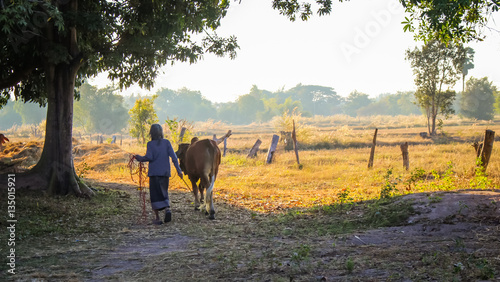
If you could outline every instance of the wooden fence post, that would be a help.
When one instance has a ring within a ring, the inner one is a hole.
[[[257,140],[249,152],[249,155],[248,153],[247,158],[252,158],[257,156],[257,151],[258,151],[260,146],[262,142],[260,139],[257,139]]]
[[[224,158],[226,156],[227,146],[227,139],[228,138],[224,139],[224,143],[223,156]]]
[[[179,135],[179,139],[178,142],[179,144],[183,142],[183,140],[185,133],[187,129],[184,127],[182,127]]]
[[[228,130],[228,131],[225,135],[220,138],[217,138],[215,133],[214,135],[213,133],[213,139],[217,144],[218,145],[222,143],[224,143],[223,156],[225,157],[227,150],[227,139],[232,135],[232,131],[230,130]]]
[[[483,143],[475,142],[474,142],[472,146],[474,147],[476,154],[476,159],[480,157],[481,151],[482,151]]]
[[[218,145],[224,141],[225,139],[229,138],[232,134],[232,130],[228,130],[228,131],[225,135],[220,138],[217,138],[215,134],[213,136],[213,140],[216,141],[217,145]]]
[[[408,146],[408,142],[406,142],[400,145],[400,146],[402,153],[403,161],[403,165],[407,171],[408,169],[409,171],[409,159]]]
[[[374,134],[372,144],[370,156],[368,164],[368,168],[369,168],[373,167],[374,153],[375,153],[376,141],[378,129],[376,127]]]
[[[490,158],[493,146],[495,132],[491,130],[486,130],[483,144],[480,156],[481,156],[481,164],[485,172],[488,165]]]
[[[273,156],[276,150],[278,142],[280,138],[278,135],[274,134],[272,138],[272,141],[268,151],[267,162],[268,164],[272,163]]]
[[[299,156],[298,151],[296,135],[295,124],[294,119],[293,121],[293,128],[292,135],[293,145],[295,152],[297,163],[300,166]]]

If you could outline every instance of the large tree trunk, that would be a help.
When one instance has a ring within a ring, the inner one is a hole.
[[[430,107],[427,107],[426,111],[427,121],[427,125],[429,136],[433,135],[432,134],[431,129],[431,122]]]
[[[438,107],[436,104],[436,93],[434,93],[432,97],[432,105],[431,112],[432,126],[432,130],[430,133],[431,136],[435,136],[436,134],[436,122]]]
[[[435,136],[436,134],[436,120],[437,116],[433,114],[432,117],[432,127],[431,131],[432,130],[430,134],[432,135],[430,136]]]
[[[61,195],[74,194],[78,196],[91,196],[93,193],[85,184],[78,179],[74,167],[72,153],[72,130],[74,87],[77,67],[70,65],[61,65],[53,67],[47,73],[47,82],[48,100],[46,130],[45,141],[43,151],[40,160],[30,173],[39,177],[45,183],[39,183],[47,188],[51,193]]]
[[[463,74],[462,77],[462,95],[463,95],[465,88],[465,76],[467,75]]]
[[[81,65],[81,59],[77,44],[76,27],[69,27],[66,33],[61,33],[51,24],[47,24],[46,35],[50,43],[45,48],[53,48],[52,44],[66,48],[70,57],[69,62],[52,62],[49,57],[45,63],[45,72],[47,99],[47,113],[45,142],[41,157],[37,164],[25,177],[27,182],[37,188],[45,188],[53,194],[61,195],[74,194],[78,196],[93,196],[93,192],[89,187],[79,180],[74,169],[72,150],[72,133],[74,88],[78,70]],[[77,11],[77,0],[63,2],[58,8],[63,11]],[[31,184],[34,179],[36,184]]]

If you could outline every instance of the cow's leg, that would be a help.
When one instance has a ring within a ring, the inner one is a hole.
[[[208,205],[208,203],[210,203],[209,193],[208,188],[209,188],[211,183],[210,181],[210,177],[208,173],[205,173],[201,176],[200,185],[208,189],[205,191],[204,200],[204,204],[203,204],[200,206]],[[208,215],[209,213],[209,209],[205,208],[205,214]],[[201,208],[200,209],[201,211]]]
[[[199,189],[200,195],[200,205],[201,207],[204,203],[204,192],[206,185],[206,184],[202,182],[204,181],[200,181]]]
[[[213,192],[215,180],[215,176],[213,175],[212,175],[209,187],[208,188],[205,195],[205,203],[206,211],[209,215],[209,219],[215,219],[215,210],[213,202]]]
[[[195,200],[195,210],[199,210],[200,208],[200,201],[198,197],[198,187],[196,183],[197,181],[197,179],[191,179],[190,177],[190,180],[192,184],[192,188]]]

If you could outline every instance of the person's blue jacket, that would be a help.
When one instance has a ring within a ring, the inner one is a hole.
[[[169,158],[171,158],[174,165],[177,171],[178,175],[182,175],[182,171],[181,171],[177,157],[170,142],[166,139],[162,139],[158,140],[152,140],[147,143],[147,151],[145,156],[135,155],[136,159],[141,162],[149,162],[148,176],[165,176],[170,177],[171,175]]]

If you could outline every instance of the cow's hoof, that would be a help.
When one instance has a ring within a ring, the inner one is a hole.
[[[215,219],[215,215],[213,214],[212,213],[209,217],[210,220],[214,220]]]
[[[205,210],[205,215],[209,215],[210,214],[206,211]]]

